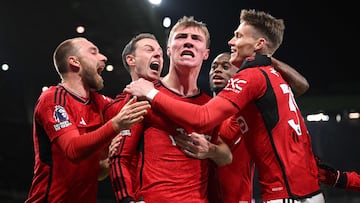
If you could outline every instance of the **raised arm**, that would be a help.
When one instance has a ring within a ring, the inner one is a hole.
[[[271,56],[271,60],[274,67],[290,85],[292,89],[294,94],[296,97],[301,95],[305,93],[309,88],[309,84],[305,77],[304,77],[298,72],[293,68],[287,64]]]
[[[358,172],[354,171],[342,171],[336,168],[335,168],[329,164],[322,161],[317,157],[316,158],[316,159],[319,171],[319,178],[320,182],[330,186],[333,187],[340,188],[353,191],[360,192],[360,175]]]
[[[193,128],[201,130],[197,133],[202,133],[212,129],[223,121],[237,112],[238,112],[238,108],[230,101],[222,97],[216,96],[204,105],[198,105],[178,100],[171,97],[155,89],[153,83],[141,78],[135,81],[134,81],[127,85],[124,91],[138,97],[139,99],[144,98],[152,102],[152,108],[155,107],[163,113],[172,120],[181,125],[191,125]]]

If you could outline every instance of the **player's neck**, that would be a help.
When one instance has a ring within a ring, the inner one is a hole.
[[[80,98],[86,99],[89,98],[89,91],[87,90],[81,85],[73,83],[74,82],[63,81],[61,84],[64,88],[72,94]]]
[[[188,97],[193,96],[199,94],[200,91],[198,87],[197,88],[197,84],[187,78],[182,78],[176,77],[170,74],[169,74],[164,77],[161,80],[164,86],[176,93],[185,97]]]

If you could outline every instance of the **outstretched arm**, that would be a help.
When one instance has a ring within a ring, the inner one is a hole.
[[[320,182],[330,186],[333,187],[345,189],[353,191],[360,191],[360,174],[354,171],[340,171],[340,170],[333,167],[329,164],[322,161],[317,157],[316,158],[316,159],[319,171],[319,178]]]
[[[360,174],[358,172],[352,171],[347,171],[345,172],[344,172],[347,178],[346,190],[347,189],[354,191],[360,192]]]
[[[309,88],[309,84],[305,77],[304,77],[298,72],[293,68],[287,64],[273,57],[271,57],[271,61],[274,67],[290,85],[292,89],[294,94],[296,97],[301,95],[305,93]]]
[[[204,105],[198,105],[187,102],[181,101],[173,98],[159,91],[154,88],[153,83],[141,78],[135,81],[134,81],[127,85],[124,91],[129,93],[140,98],[145,98],[152,102],[152,108],[158,109],[171,119],[180,125],[189,125],[193,126],[193,128],[202,130],[197,133],[202,133],[212,129],[226,119],[237,112],[238,112],[238,108],[230,101],[222,97],[217,96],[212,99]]]
[[[64,134],[55,139],[55,143],[64,153],[68,159],[74,162],[78,162],[85,159],[95,151],[97,151],[100,149],[104,149],[119,132],[119,131],[123,129],[128,128],[134,124],[140,122],[143,118],[150,106],[147,101],[143,101],[137,102],[136,98],[129,101],[121,110],[118,114],[99,128],[91,132],[85,133],[79,136],[79,131],[75,129]]]

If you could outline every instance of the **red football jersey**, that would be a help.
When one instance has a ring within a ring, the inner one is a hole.
[[[358,191],[359,193],[360,189],[360,174],[359,174],[356,172],[345,172],[346,176],[347,176],[347,180],[346,189],[347,189],[354,191]]]
[[[131,164],[127,166],[127,170],[121,171],[120,157],[120,152],[127,150],[122,150],[125,142],[121,140],[120,144],[115,153],[110,159],[110,179],[115,196],[118,203],[123,199],[128,197],[133,198],[139,182],[137,176],[137,167],[139,158],[138,152],[131,154],[127,154],[128,159],[132,159],[129,163]],[[125,93],[121,93],[117,95],[113,102],[106,106],[104,112],[104,120],[107,121],[117,114],[122,108],[130,99],[132,95]],[[138,123],[133,125],[130,129],[125,129],[120,132],[123,136],[123,140],[127,139],[127,136],[131,136],[132,132],[137,131],[136,128],[142,128],[142,123]],[[125,179],[131,182],[124,182],[123,176],[128,177],[132,177]],[[136,144],[130,148],[137,148],[137,142],[133,142],[131,143]],[[125,147],[130,147],[130,145],[126,145]],[[123,153],[122,156],[126,156]]]
[[[218,174],[222,192],[224,203],[251,203],[253,194],[253,181],[254,171],[255,165],[251,159],[250,155],[247,150],[244,142],[242,139],[242,130],[244,130],[239,124],[239,123],[234,115],[223,122],[220,129],[219,134],[221,137],[227,144],[230,148],[233,155],[232,163],[228,164],[224,166],[218,167]]]
[[[35,108],[34,115],[33,135],[35,158],[34,173],[32,183],[28,197],[25,202],[87,202],[96,203],[99,170],[100,152],[94,153],[86,159],[77,163],[72,162],[65,157],[64,153],[52,142],[58,137],[66,132],[71,131],[77,128],[81,134],[91,131],[100,127],[103,123],[101,112],[111,99],[92,91],[89,99],[83,99],[69,92],[60,85],[51,87],[40,95]]]
[[[248,150],[257,167],[263,202],[264,201],[287,198],[299,199],[312,196],[321,192],[319,185],[317,168],[312,149],[312,143],[300,111],[297,106],[289,85],[273,67],[269,66],[262,66],[243,69],[233,76],[229,81],[227,85],[221,92],[205,105],[200,106],[177,101],[161,93],[156,94],[152,101],[152,110],[162,112],[178,123],[184,125],[191,125],[200,129],[208,129],[235,114],[240,126],[245,129],[243,139]],[[180,109],[184,112],[192,112],[191,115],[172,110],[170,109]]]
[[[128,195],[135,199],[143,198],[146,203],[180,202],[207,203],[207,186],[208,180],[209,160],[200,160],[186,156],[174,143],[173,136],[182,136],[192,132],[198,132],[206,134],[209,140],[215,140],[218,138],[213,136],[213,129],[203,132],[199,129],[195,129],[188,125],[179,126],[173,122],[161,112],[150,109],[142,123],[137,129],[131,129],[131,136],[126,136],[122,141],[120,155],[118,157],[120,165],[116,165],[118,173],[122,173],[118,177],[120,181],[119,185],[124,189],[122,193],[125,197]],[[184,97],[173,92],[162,85],[158,80],[154,85],[158,90],[171,97],[188,103],[203,104],[212,98],[208,95],[203,93],[190,97]],[[135,154],[140,142],[142,153],[138,167],[139,187],[135,194],[131,194],[131,176],[127,176],[132,168],[132,160],[131,155]],[[174,108],[170,111],[177,111],[183,114],[192,114],[192,112],[185,111],[181,108]]]

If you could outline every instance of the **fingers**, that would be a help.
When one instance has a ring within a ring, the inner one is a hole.
[[[194,132],[190,133],[189,136],[192,136],[190,137],[194,140],[202,140],[206,139],[204,134],[201,134]]]
[[[132,94],[133,93],[132,88],[132,87],[136,82],[137,81],[132,81],[130,84],[126,85],[126,86],[123,91],[124,92]]]
[[[111,144],[113,147],[117,147],[119,144],[119,142],[122,138],[123,137],[122,134],[118,134],[115,138],[114,137],[111,143]]]
[[[131,98],[123,107],[123,109],[128,109],[128,108],[132,109],[141,107],[146,106],[148,108],[150,108],[150,103],[147,101],[137,101],[137,97],[135,96]]]
[[[126,103],[131,104],[132,104],[136,102],[137,101],[137,97],[135,96],[134,96]]]
[[[186,148],[182,148],[182,150],[187,156],[195,158],[198,158],[197,155],[188,149]]]
[[[132,104],[131,108],[130,112],[131,111],[130,113],[135,112],[135,113],[139,111],[144,111],[144,109],[147,113],[147,110],[151,108],[150,104],[148,103],[150,102],[144,101],[140,102],[137,102],[133,104]]]
[[[179,136],[174,136],[174,139],[176,143],[176,146],[180,148],[180,150],[184,152],[184,154],[190,157],[201,159],[202,157],[202,153],[200,147],[202,146],[199,146],[194,143],[194,139],[191,137],[187,135],[177,135]]]
[[[116,116],[112,119],[113,125],[115,130],[119,131],[123,129],[128,128],[132,125],[141,121],[144,119],[144,115],[147,114],[147,110],[151,107],[148,101],[137,101],[137,97],[133,97],[127,102]]]
[[[145,118],[142,116],[134,118],[133,119],[132,117],[129,123],[127,124],[130,126],[139,122],[143,120]]]
[[[115,155],[118,147],[120,144],[120,142],[123,137],[121,134],[118,134],[111,142],[110,146],[109,147],[109,151],[108,156],[109,158]]]
[[[182,135],[178,135],[173,137],[176,143],[176,145],[182,148],[193,148],[193,142],[191,138],[191,137],[184,135],[186,136]]]
[[[120,112],[123,112],[126,118],[124,119],[129,120],[134,120],[138,121],[139,119],[137,118],[144,116],[147,112],[148,109],[151,108],[151,107],[148,101],[136,101],[137,99],[136,97],[132,97],[121,110]],[[144,118],[140,118],[141,121]]]
[[[129,85],[126,85],[126,86],[123,90],[124,93],[131,93],[129,89]]]
[[[145,114],[146,116],[147,112],[147,109],[143,110],[137,112],[134,112],[129,115],[129,119],[132,120],[134,120],[140,118],[142,120]]]

